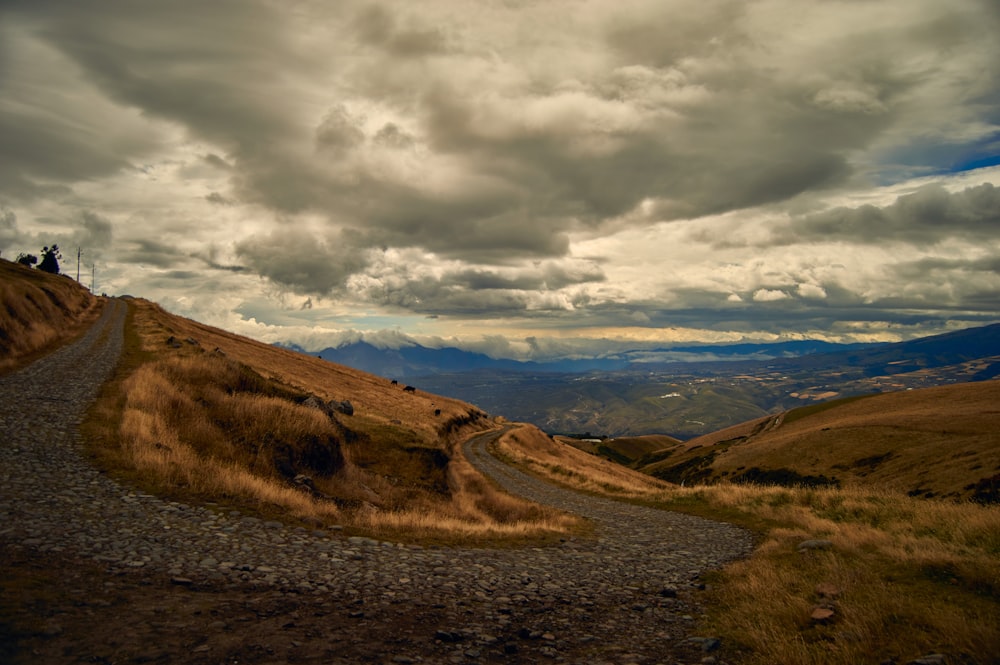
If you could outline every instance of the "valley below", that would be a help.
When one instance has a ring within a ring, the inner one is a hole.
[[[589,437],[664,434],[681,439],[693,438],[769,414],[837,398],[938,386],[992,378],[1000,366],[1000,354],[928,368],[915,360],[877,366],[812,366],[799,362],[720,362],[673,365],[653,368],[565,374],[547,373],[481,371],[429,375],[410,379],[427,390],[474,403],[490,413],[501,414],[515,421],[530,422],[551,433]]]

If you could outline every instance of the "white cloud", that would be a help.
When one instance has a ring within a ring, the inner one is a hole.
[[[783,291],[774,289],[758,289],[753,294],[753,300],[756,302],[772,302],[782,300],[789,298],[789,295]]]
[[[827,294],[824,288],[815,284],[803,283],[798,285],[796,292],[800,297],[814,299],[823,299],[827,297]]]
[[[3,256],[55,241],[87,244],[108,289],[157,298],[217,323],[266,336],[333,336],[380,327],[503,349],[492,329],[515,340],[608,331],[619,338],[828,333],[841,322],[876,318],[908,329],[918,310],[926,330],[940,329],[957,315],[969,323],[1000,317],[994,298],[1000,253],[989,205],[1000,168],[948,175],[956,166],[997,154],[999,129],[990,101],[1000,90],[999,16],[985,1],[879,0],[864,3],[602,0],[469,4],[432,0],[417,6],[358,2],[300,4],[293,10],[267,2],[161,3],[152,8],[113,0],[96,8],[40,1],[11,6],[0,29],[6,68],[0,87],[0,131],[11,140],[0,166]],[[505,352],[529,353],[526,343],[510,340]]]

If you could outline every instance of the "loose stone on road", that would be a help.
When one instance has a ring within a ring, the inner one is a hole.
[[[114,299],[86,336],[18,372],[0,378],[0,550],[11,570],[38,572],[40,566],[62,593],[33,604],[39,621],[59,617],[56,629],[0,637],[19,641],[47,662],[77,662],[87,658],[121,662],[165,661],[209,662],[528,662],[541,659],[568,662],[700,662],[701,652],[687,650],[698,608],[691,588],[703,573],[750,552],[751,535],[731,525],[593,497],[558,488],[503,464],[486,451],[494,432],[472,438],[465,448],[471,462],[509,491],[594,520],[597,536],[544,547],[500,549],[426,548],[287,526],[226,510],[167,501],[120,485],[93,468],[81,454],[78,429],[82,416],[120,357],[125,303]],[[108,645],[100,630],[117,637]]]

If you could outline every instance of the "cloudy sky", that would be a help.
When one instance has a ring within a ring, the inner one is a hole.
[[[268,341],[291,341],[315,349],[360,336],[384,343],[410,338],[520,358],[599,353],[651,344],[816,337],[835,341],[901,339],[1000,320],[1000,8],[994,0],[427,0],[419,2],[159,0],[5,0],[0,6],[0,250],[5,259],[57,242],[64,251],[63,271],[76,275],[76,247],[83,250],[83,282],[96,271],[97,291],[143,296],[176,313]]]

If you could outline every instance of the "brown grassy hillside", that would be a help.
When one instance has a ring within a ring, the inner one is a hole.
[[[0,259],[0,373],[16,368],[45,352],[80,334],[99,315],[103,300],[95,297],[86,289],[70,278],[62,275],[55,275]]]
[[[505,434],[496,445],[495,451],[508,460],[523,467],[536,474],[566,486],[581,490],[619,497],[638,498],[666,490],[670,485],[645,474],[629,469],[595,454],[582,450],[566,442],[564,437],[551,438],[533,425],[523,425]]]
[[[759,545],[752,556],[709,576],[708,609],[697,627],[698,634],[719,636],[734,661],[752,665],[776,663],[818,663],[844,665],[874,662],[910,662],[926,653],[945,653],[949,663],[992,663],[1000,651],[1000,506],[919,498],[871,484],[822,489],[725,483],[681,487],[654,483],[631,470],[552,439],[535,429],[527,427],[512,431],[496,445],[499,451],[526,469],[569,486],[744,525],[760,534]],[[866,398],[867,413],[845,411],[817,428],[851,425],[850,412],[863,424],[867,419],[919,431],[917,421],[938,426],[925,399],[944,399],[939,405],[981,425],[985,397],[965,402],[946,392],[944,396],[932,393],[905,400],[894,418],[882,413],[878,400]],[[774,422],[767,419],[722,436],[766,436],[763,426]],[[780,429],[819,415],[815,406],[786,420]],[[817,549],[799,547],[804,541],[823,541]],[[813,617],[817,609],[832,613],[818,620]],[[835,404],[825,406],[833,417]]]
[[[188,500],[221,502],[272,515],[287,515],[314,525],[340,525],[371,533],[404,537],[486,538],[534,536],[563,532],[575,522],[554,512],[500,493],[473,471],[458,446],[465,436],[497,426],[474,406],[393,384],[390,380],[242,337],[170,314],[146,300],[129,299],[125,363],[92,412],[86,430],[98,463],[155,492]]]
[[[872,485],[928,497],[983,498],[996,490],[1000,474],[1000,381],[995,380],[846,399],[815,405],[756,420],[689,441],[641,470],[675,482],[714,482],[723,479],[764,483],[822,485]]]
[[[556,440],[592,454],[597,455],[627,466],[633,466],[658,452],[671,449],[682,444],[680,440],[667,435],[644,435],[640,436],[622,436],[597,440],[581,439],[563,436],[555,436]]]

